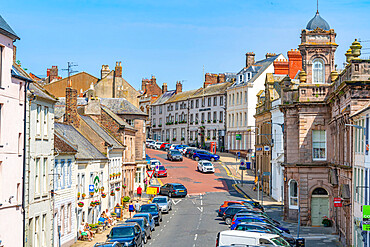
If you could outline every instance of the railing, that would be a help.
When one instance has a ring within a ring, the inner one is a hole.
[[[305,85],[300,85],[299,90],[299,101],[302,102],[319,102],[324,101],[327,96],[329,92],[330,84],[309,84]]]

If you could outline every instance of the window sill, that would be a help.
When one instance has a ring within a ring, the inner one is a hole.
[[[5,90],[5,88],[1,87],[0,88],[1,90]]]
[[[0,143],[0,148],[3,148],[5,146],[1,144]]]

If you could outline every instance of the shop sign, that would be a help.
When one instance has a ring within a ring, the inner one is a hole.
[[[370,231],[370,205],[363,205],[362,210],[363,208],[363,217],[362,230],[365,231]]]

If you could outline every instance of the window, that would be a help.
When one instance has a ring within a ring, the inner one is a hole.
[[[57,190],[59,185],[59,178],[60,174],[59,176],[60,173],[58,171],[58,160],[56,159],[54,163],[54,190]]]
[[[44,107],[44,115],[43,128],[44,136],[47,137],[48,135],[48,107]]]
[[[175,122],[179,121],[178,120],[178,114],[176,112],[175,117]]]
[[[324,130],[313,130],[312,133],[312,138],[313,156],[313,160],[326,160],[326,134]]]
[[[211,98],[208,98],[208,106],[211,106]]]
[[[162,114],[162,106],[159,106],[159,114]]]
[[[312,75],[313,73],[313,83],[324,83],[325,81],[325,71],[324,62],[322,59],[318,58],[313,60]]]
[[[84,193],[85,193],[85,175],[86,174],[82,173],[81,178],[81,194]]]
[[[239,93],[237,93],[236,96],[236,104],[239,104]]]
[[[67,161],[68,177],[68,187],[71,187],[72,183],[72,161],[70,160]]]
[[[156,125],[156,118],[154,118],[153,121],[153,127],[157,126]]]
[[[43,214],[42,219],[42,247],[46,247],[47,246],[46,241],[46,214]]]
[[[39,229],[39,216],[38,216],[36,217],[35,218],[34,233],[34,246],[39,246],[40,241],[39,240],[39,234],[40,236]]]
[[[289,207],[292,208],[298,208],[298,186],[297,181],[293,180],[292,179],[289,183]]]
[[[244,126],[247,126],[247,113],[244,113]],[[275,134],[275,136],[276,136],[276,135]]]
[[[242,92],[240,92],[240,99],[239,103],[242,104],[243,103],[242,100]]]
[[[213,115],[213,122],[217,121],[217,112],[214,112]]]
[[[217,106],[217,97],[214,97],[213,102],[214,102],[214,106]]]
[[[185,128],[182,128],[181,131],[181,137],[182,139],[185,138]]]
[[[223,113],[224,112],[220,111],[219,118],[219,122],[223,122]]]
[[[159,118],[159,125],[162,125],[162,118]]]
[[[18,138],[18,155],[21,155],[22,153],[23,144],[22,133],[19,133]]]
[[[190,103],[191,105],[191,109],[195,108],[194,107],[194,101],[192,99]]]
[[[236,95],[232,94],[232,105],[235,105],[235,100],[234,102],[235,97],[234,96]]]
[[[63,237],[65,230],[65,206],[63,205],[62,207],[61,205],[60,221],[61,230],[61,234]]]
[[[168,130],[166,130],[166,140],[168,140],[169,142],[170,138],[170,131]]]
[[[205,117],[203,112],[201,115],[201,122],[204,123]]]
[[[36,158],[35,173],[35,195],[39,194],[40,192],[40,158]]]
[[[2,125],[1,123],[2,121],[2,112],[3,104],[0,104],[0,145],[2,145],[1,140],[2,142],[1,134],[2,136],[2,130],[1,132],[2,127],[1,129]]]
[[[41,106],[39,105],[37,105],[37,112],[36,127],[36,135],[39,136],[41,135]]]
[[[244,100],[245,98],[244,102],[247,103],[247,92],[245,90],[244,96]]]
[[[65,160],[62,159],[61,162],[61,169],[60,173],[61,171],[61,177],[62,175],[61,180],[61,185],[60,185],[63,190],[65,187],[65,180],[66,176],[65,171]]]
[[[173,139],[175,139],[176,141],[177,135],[176,129],[173,129]]]
[[[156,106],[153,106],[152,111],[154,116],[156,113]]]
[[[67,227],[68,232],[71,232],[72,228],[72,205],[70,204],[68,204],[67,209],[67,215],[68,229]]]
[[[199,100],[197,98],[196,103],[196,108],[199,108]]]
[[[191,114],[190,117],[190,123],[193,123],[193,114]]]
[[[43,159],[42,176],[42,188],[43,194],[47,193],[47,158],[45,158]]]
[[[2,82],[2,69],[3,53],[4,47],[2,46],[0,46],[0,88],[1,88],[3,87]]]
[[[207,116],[208,114],[207,119],[209,123],[211,120],[211,112],[208,112]]]
[[[220,96],[220,106],[223,106],[224,101],[223,103],[224,99],[223,101],[223,96]]]
[[[175,103],[175,110],[178,110],[178,103]]]
[[[205,105],[205,99],[203,97],[202,102],[202,107],[206,106]]]

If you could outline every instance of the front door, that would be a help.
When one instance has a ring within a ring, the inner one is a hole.
[[[312,226],[321,226],[322,224],[323,217],[325,216],[329,217],[329,197],[327,196],[314,196],[313,194],[311,202],[311,216]]]

